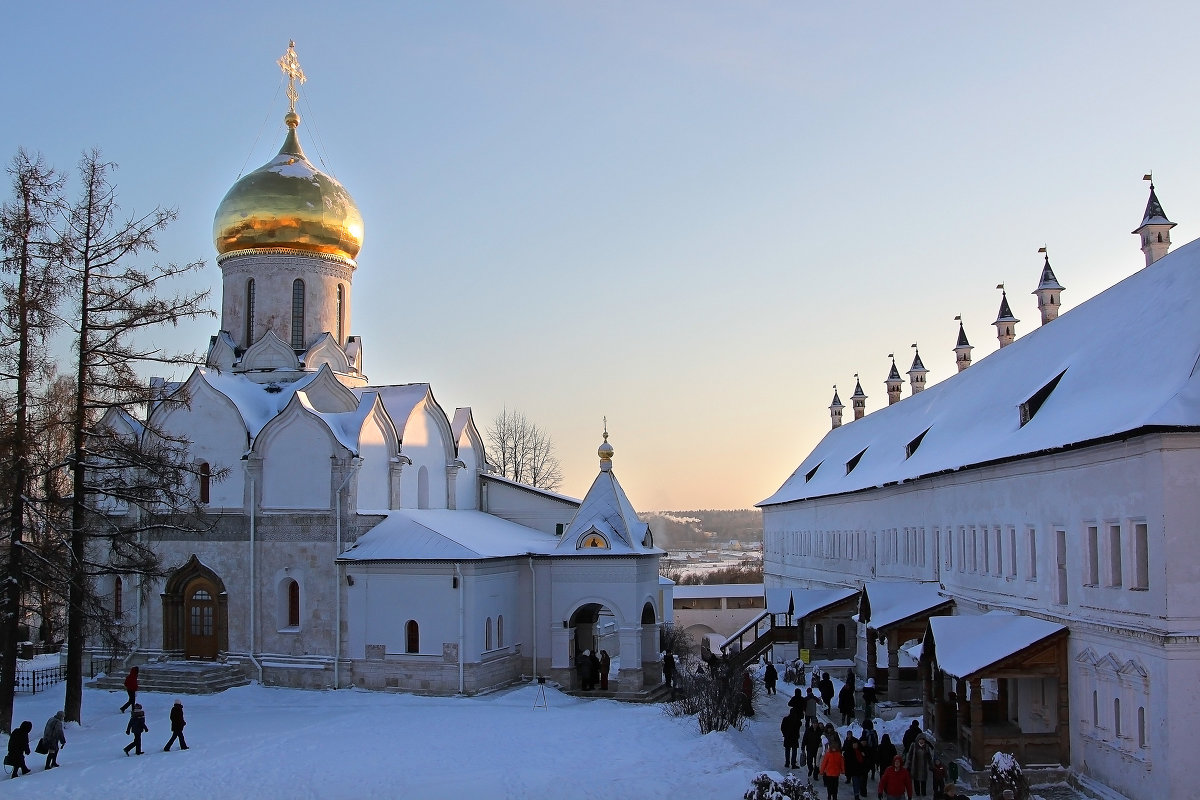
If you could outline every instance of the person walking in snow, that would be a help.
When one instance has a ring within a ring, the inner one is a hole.
[[[915,795],[923,797],[927,795],[928,779],[933,760],[926,736],[919,735],[908,749],[905,764],[914,785]]]
[[[135,749],[137,755],[143,754],[141,743],[142,734],[149,731],[148,725],[146,724],[144,712],[141,704],[135,703],[132,709],[129,721],[127,725],[126,735],[133,735],[133,741],[123,748],[125,755],[128,756],[130,749]]]
[[[832,709],[832,701],[835,695],[834,687],[831,679],[828,673],[823,672],[819,685],[819,691],[827,713],[831,713]]]
[[[868,766],[868,777],[873,779],[875,775],[876,767],[878,763],[879,738],[872,721],[868,719],[863,724],[862,734],[860,738],[861,744]]]
[[[840,778],[845,772],[844,760],[840,748],[836,742],[831,740],[829,742],[821,762],[820,771],[828,796],[828,800],[837,800]]]
[[[906,757],[912,744],[920,737],[921,733],[920,722],[915,718],[904,732],[902,739],[902,747],[901,754]]]
[[[813,717],[807,717],[806,726],[802,738],[801,746],[805,754],[808,776],[810,781],[816,777],[818,768],[817,758],[821,747],[821,732]]]
[[[173,744],[178,739],[181,751],[189,749],[184,736],[184,728],[186,724],[184,717],[183,703],[179,700],[176,700],[170,712],[170,721],[172,734],[167,744],[163,747],[164,752],[170,751]]]
[[[861,691],[862,692],[864,707],[864,720],[873,719],[876,705],[878,701],[878,692],[874,678],[868,678]]]
[[[139,666],[132,667],[124,680],[124,686],[128,696],[128,701],[119,709],[122,713],[135,704],[138,687],[138,680]]]
[[[675,669],[675,660],[672,652],[665,652],[663,659],[663,670],[664,682],[668,688],[673,688]]]
[[[845,774],[852,784],[854,792],[854,800],[861,800],[867,796],[867,774],[869,767],[868,760],[859,739],[848,738],[847,747],[843,749],[843,755]]]
[[[844,684],[838,695],[838,707],[842,717],[841,725],[847,725],[853,722],[856,707],[853,686],[850,684]]]
[[[8,749],[4,764],[13,768],[12,779],[22,774],[27,774],[31,771],[25,764],[25,756],[30,753],[29,740],[29,734],[33,726],[32,722],[27,720],[11,733],[8,744]]]
[[[881,738],[875,756],[875,761],[881,773],[888,766],[892,764],[894,757],[898,755],[897,749],[890,739],[890,735],[885,733]]]
[[[892,765],[883,771],[878,786],[877,792],[879,800],[901,800],[905,799],[912,800],[913,794],[913,784],[910,776],[904,766],[900,755],[895,755],[892,761]]]
[[[65,745],[66,741],[64,731],[63,722],[65,715],[63,711],[59,710],[45,723],[42,741],[46,748],[45,771],[58,766],[57,756],[61,746]]]
[[[764,673],[764,681],[766,689],[767,696],[776,695],[776,685],[778,678],[778,672],[773,663],[768,662]]]
[[[782,721],[780,727],[783,738],[785,753],[785,768],[798,768],[797,755],[800,746],[801,730],[803,719],[800,709],[792,707]]]

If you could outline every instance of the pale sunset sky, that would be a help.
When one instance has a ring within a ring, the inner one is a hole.
[[[639,510],[747,507],[773,493],[828,429],[833,384],[847,405],[859,372],[872,411],[884,406],[889,352],[906,372],[917,342],[932,384],[954,375],[955,315],[962,315],[977,361],[996,349],[997,283],[1005,282],[1020,336],[1038,325],[1034,290],[1046,244],[1068,310],[1144,265],[1136,237],[1152,172],[1178,247],[1200,232],[1200,72],[1196,44],[1200,5],[1193,3],[1018,2],[996,3],[611,2],[67,3],[50,1],[7,6],[0,57],[0,154],[7,163],[21,145],[66,171],[93,145],[121,166],[115,177],[127,212],[175,206],[180,218],[159,241],[163,261],[206,260],[203,278],[218,309],[220,281],[212,239],[212,214],[234,180],[272,158],[284,138],[285,86],[276,62],[293,38],[308,81],[300,90],[301,140],[311,161],[349,188],[367,229],[354,281],[352,334],[364,337],[364,367],[373,384],[429,382],[446,412],[469,405],[482,432],[504,405],[519,410],[552,433],[566,472],[562,492],[581,497],[594,477],[605,415],[618,476]],[[203,349],[219,325],[212,319],[162,334],[179,348]]]

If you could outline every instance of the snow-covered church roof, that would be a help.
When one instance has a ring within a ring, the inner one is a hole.
[[[340,556],[338,560],[358,562],[424,560],[467,560],[510,557],[529,554],[542,555],[552,553],[558,544],[558,537],[479,511],[435,509],[404,509],[385,512],[387,517],[359,539]]]
[[[600,471],[582,501],[572,521],[564,533],[557,552],[574,551],[610,554],[637,554],[662,553],[654,545],[648,524],[641,521],[612,470],[613,447],[607,443],[607,431],[598,452],[600,459]]]
[[[1151,427],[1200,427],[1200,312],[1200,240],[1183,247],[966,369],[926,390],[827,433],[778,491],[758,504],[766,506],[862,490],[972,466],[1065,448]]]

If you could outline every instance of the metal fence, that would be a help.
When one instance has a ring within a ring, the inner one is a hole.
[[[65,680],[66,667],[61,665],[33,670],[17,670],[15,687],[17,692],[27,692],[35,694]]]

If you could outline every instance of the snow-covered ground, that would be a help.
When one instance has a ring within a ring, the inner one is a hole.
[[[660,706],[573,698],[547,687],[545,708],[539,707],[539,688],[527,685],[479,697],[425,697],[354,690],[314,691],[245,686],[214,695],[139,694],[151,730],[143,738],[144,756],[124,756],[126,715],[119,712],[125,693],[85,689],[82,725],[68,724],[59,769],[43,773],[43,757],[33,753],[26,759],[33,772],[15,780],[0,777],[0,794],[7,798],[172,798],[389,798],[593,798],[607,800],[677,797],[741,798],[757,773],[778,770],[783,763],[779,724],[793,689],[781,681],[776,697],[760,696],[758,713],[743,730],[700,736],[695,719],[669,717]],[[35,744],[47,719],[63,705],[62,685],[41,694],[16,696],[15,721],[32,720]],[[188,752],[161,750],[170,735],[168,713],[175,698],[185,705]],[[909,719],[888,721],[882,732],[902,732]]]

